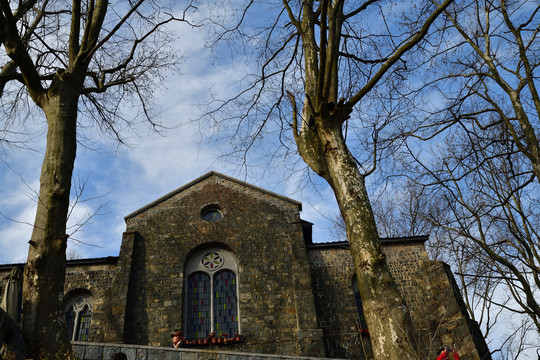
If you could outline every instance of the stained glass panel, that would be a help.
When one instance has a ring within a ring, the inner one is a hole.
[[[73,308],[73,306],[70,306],[68,311],[65,313],[65,317],[68,335],[68,339],[72,339],[74,329],[75,321],[76,314]]]
[[[234,272],[228,270],[224,270],[214,275],[214,287],[213,291],[214,297],[214,325],[217,337],[226,334],[233,336],[238,330],[237,291],[236,280],[236,276]]]
[[[88,341],[88,337],[90,329],[91,318],[92,314],[90,309],[86,304],[83,309],[79,314],[77,330],[76,338],[73,340],[78,341]]]
[[[187,281],[186,322],[185,337],[188,339],[195,339],[204,338],[211,332],[210,303],[210,296],[211,292],[210,285],[210,277],[203,273],[198,272],[189,276]]]
[[[222,256],[217,252],[211,252],[204,255],[201,260],[201,264],[205,269],[210,270],[216,270],[220,268],[223,264],[224,260]]]

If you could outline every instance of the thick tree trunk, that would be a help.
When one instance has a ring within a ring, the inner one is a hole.
[[[329,181],[336,196],[345,223],[361,297],[371,337],[375,359],[416,359],[416,349],[409,311],[401,295],[397,289],[388,270],[385,257],[380,250],[379,237],[373,213],[365,186],[363,177],[360,173],[340,134],[330,134],[335,140],[328,143],[329,152],[325,157],[328,170]]]
[[[76,153],[76,128],[78,92],[67,86],[57,87],[58,92],[50,91],[49,96],[42,106],[48,122],[47,145],[41,172],[39,198],[34,226],[29,248],[23,292],[23,332],[28,355],[35,359],[46,357],[55,359],[57,353],[70,351],[71,345],[67,336],[63,306],[67,237],[66,226],[70,195],[71,180]]]
[[[385,257],[380,250],[379,237],[373,213],[362,176],[352,155],[348,149],[341,131],[342,121],[334,118],[327,112],[320,117],[315,117],[311,127],[303,126],[296,138],[300,153],[308,165],[329,183],[334,192],[346,225],[347,233],[365,315],[367,322],[374,353],[376,359],[417,359],[415,338],[409,311],[388,270]]]

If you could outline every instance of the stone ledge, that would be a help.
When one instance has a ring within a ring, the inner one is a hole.
[[[139,345],[121,344],[94,343],[86,342],[72,342],[75,354],[82,360],[111,360],[114,354],[122,352],[126,355],[128,360],[228,360],[325,360],[330,358],[281,355],[248,353],[228,351],[203,350],[191,349],[179,349],[164,347],[156,347]]]

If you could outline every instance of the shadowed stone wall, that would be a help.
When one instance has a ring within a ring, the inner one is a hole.
[[[70,296],[82,293],[91,295],[94,301],[94,306],[92,310],[92,325],[90,329],[89,339],[93,341],[101,341],[105,340],[106,330],[111,327],[110,306],[110,293],[117,274],[118,257],[106,257],[104,258],[68,260],[66,264],[66,275],[64,291],[64,300],[67,300]],[[0,298],[3,292],[6,281],[11,269],[15,265],[0,265]],[[16,264],[22,268],[25,264]],[[112,319],[113,323],[117,319]]]
[[[463,360],[490,359],[489,352],[476,324],[469,317],[449,267],[441,262],[429,260],[424,244],[428,237],[415,237],[399,239],[381,239],[381,250],[386,256],[388,266],[398,288],[408,305],[418,338],[418,351],[422,359],[432,359],[437,357],[440,347],[450,345],[455,347]],[[352,286],[354,271],[348,243],[343,241],[334,243],[312,244],[308,245],[308,256],[310,265],[319,325],[323,331],[326,356],[339,358],[358,359],[373,358],[369,340],[369,334],[362,334],[358,329],[359,317]]]
[[[68,262],[66,269],[65,292],[64,299],[66,300],[71,296],[82,293],[90,294],[95,302],[92,311],[92,325],[90,329],[89,339],[96,341],[103,341],[105,334],[105,330],[108,326],[109,319],[107,313],[110,305],[108,299],[109,292],[116,275],[117,261],[116,257],[104,258],[99,263],[97,258],[94,263],[87,260],[75,260]]]
[[[311,243],[311,224],[300,220],[301,203],[217,173],[209,173],[127,216],[119,257],[68,261],[66,275],[65,298],[82,291],[93,296],[94,304],[89,340],[95,342],[120,343],[169,347],[171,331],[184,328],[184,303],[187,263],[198,251],[220,249],[231,252],[238,266],[239,331],[243,336],[243,342],[224,346],[206,346],[207,352],[169,352],[161,357],[150,357],[150,348],[125,345],[127,349],[147,349],[142,359],[180,358],[191,359],[190,354],[217,354],[223,349],[242,352],[244,355],[225,359],[256,359],[246,353],[280,354],[289,359],[297,355],[357,359],[372,359],[368,333],[359,331],[359,318],[352,286],[354,271],[348,242]],[[408,304],[419,339],[419,351],[425,359],[435,358],[437,349],[444,345],[455,345],[463,360],[489,359],[489,353],[476,324],[470,320],[449,267],[442,263],[429,260],[424,244],[428,237],[381,239],[381,248],[386,255],[389,268],[400,291]],[[87,348],[78,342],[85,360],[96,359],[98,352],[105,360],[105,346]],[[204,221],[200,214],[209,206],[219,210],[223,218],[216,222]],[[0,265],[0,281],[8,275],[13,265]]]
[[[321,246],[313,246],[308,252],[308,256],[311,267],[311,273],[317,311],[318,322],[323,332],[323,339],[325,346],[326,356],[335,358],[363,359],[372,357],[371,345],[368,336],[359,334],[359,318],[352,285],[354,270],[348,245],[343,245],[330,248]]]
[[[185,265],[193,254],[201,250],[215,248],[230,251],[237,260],[238,268],[240,331],[244,338],[242,343],[234,345],[235,350],[294,355],[323,355],[324,351],[321,339],[322,332],[318,329],[314,302],[299,210],[299,203],[254,187],[219,176],[211,176],[189,185],[126,217],[127,232],[135,232],[126,314],[124,342],[128,343],[161,346],[168,345],[172,329],[183,329],[184,307]],[[201,211],[209,206],[213,206],[219,209],[224,217],[215,223],[201,219]]]
[[[15,355],[18,360],[24,359],[25,348],[21,328],[19,324],[14,320],[0,307],[0,360],[10,355]]]

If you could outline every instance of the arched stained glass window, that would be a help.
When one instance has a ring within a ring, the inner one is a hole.
[[[90,328],[92,313],[92,309],[94,304],[93,299],[89,294],[77,294],[70,297],[65,303],[64,310],[65,308],[65,317],[68,334],[69,339],[73,341],[88,341],[89,339]]]
[[[237,264],[235,258],[230,252],[220,249],[200,252],[191,258],[187,266],[187,273],[185,303],[185,322],[184,331],[186,339],[198,339],[207,337],[212,331],[216,331],[216,336],[221,336],[225,334],[232,336],[239,331],[238,287],[237,274]]]

